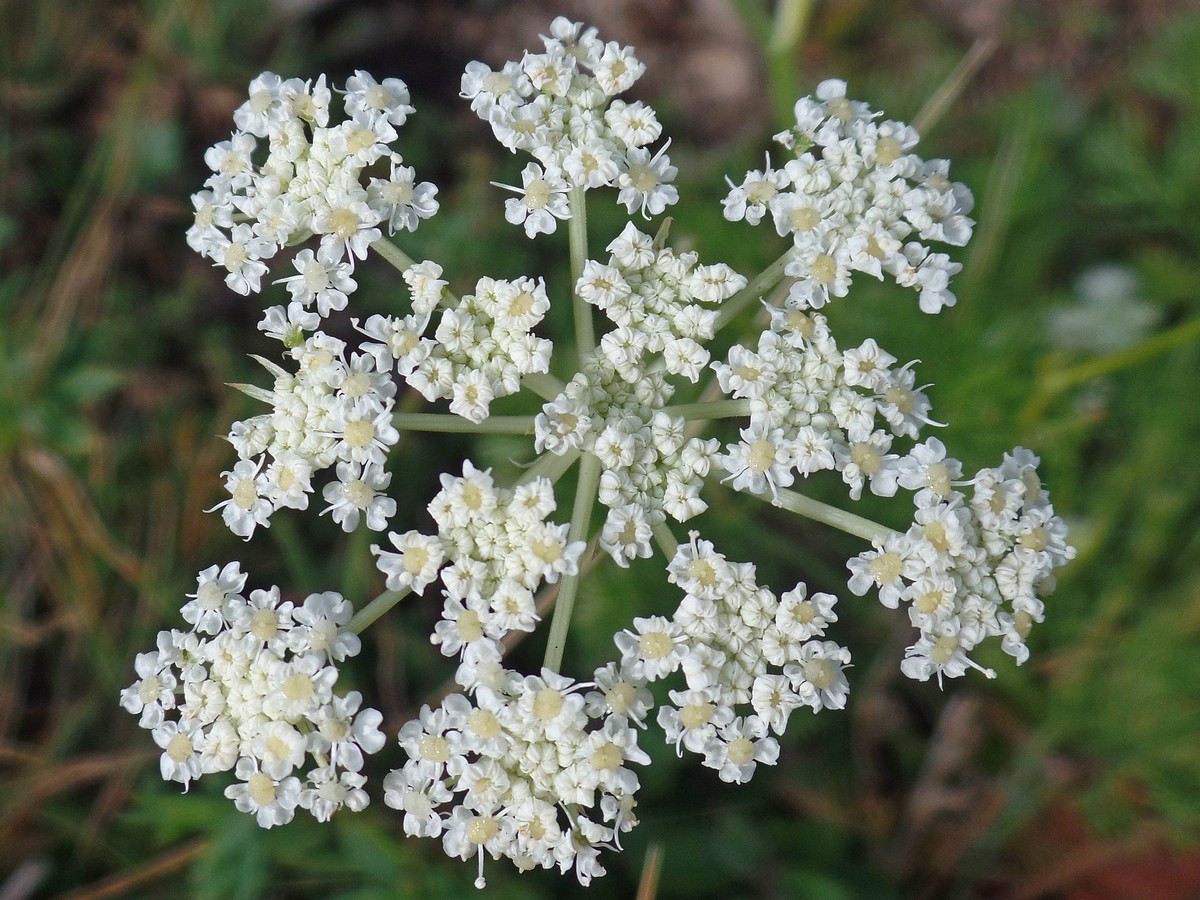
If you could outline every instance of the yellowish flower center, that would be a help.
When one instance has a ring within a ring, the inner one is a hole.
[[[812,659],[803,662],[802,668],[805,679],[819,690],[828,689],[835,681],[835,669],[826,659]]]
[[[639,653],[644,660],[656,660],[667,656],[672,652],[674,644],[668,635],[660,631],[655,631],[642,635],[639,642]]]
[[[190,757],[192,753],[192,745],[187,736],[180,732],[176,732],[172,737],[166,748],[166,754],[170,759],[176,763],[182,763]]]
[[[437,763],[444,763],[449,759],[450,749],[446,740],[442,736],[426,734],[419,739],[417,748],[421,759],[427,760]]]
[[[592,754],[591,761],[594,768],[598,770],[611,770],[619,768],[623,761],[623,755],[619,747],[614,743],[610,741],[601,746]]]
[[[743,766],[753,761],[754,749],[752,742],[748,739],[744,738],[738,738],[730,742],[728,750],[728,759],[736,765]]]
[[[551,688],[544,688],[537,693],[534,702],[534,711],[538,718],[544,721],[550,721],[559,715],[563,707],[563,697],[561,693]]]
[[[883,137],[876,142],[876,158],[879,165],[889,165],[899,159],[902,153],[902,147],[898,141],[891,137]]]
[[[266,806],[274,802],[277,796],[275,784],[270,777],[260,772],[256,772],[250,776],[247,784],[249,793],[252,800],[259,806]]]
[[[814,278],[821,284],[828,284],[834,280],[837,270],[837,266],[833,257],[823,253],[815,258],[811,266],[811,271]]]

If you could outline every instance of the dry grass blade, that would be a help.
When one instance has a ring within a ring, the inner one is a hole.
[[[653,844],[648,849],[637,889],[636,900],[653,900],[657,895],[658,884],[661,871],[663,851],[661,845]]]
[[[113,876],[96,884],[76,890],[64,895],[64,900],[100,900],[111,897],[130,896],[133,890],[184,868],[207,851],[209,841],[202,839],[197,839],[158,856],[139,868]]]
[[[965,56],[931,97],[913,120],[912,125],[920,135],[924,136],[931,130],[960,95],[967,85],[983,65],[995,52],[999,44],[998,39],[993,36],[977,39]]]

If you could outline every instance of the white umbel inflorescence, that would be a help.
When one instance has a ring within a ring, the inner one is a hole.
[[[908,649],[901,669],[916,680],[961,676],[969,668],[981,668],[968,655],[982,640],[999,636],[1002,648],[1020,664],[1030,656],[1026,640],[1034,624],[1044,620],[1044,596],[1054,589],[1054,570],[1074,558],[1075,549],[1066,544],[1066,525],[1056,516],[1037,473],[1038,457],[1022,447],[1005,456],[1000,467],[983,469],[965,483],[952,480],[962,471],[958,461],[945,456],[945,447],[934,437],[915,449],[901,477],[904,486],[915,490],[915,520],[905,533],[891,535],[849,562],[851,592],[862,595],[875,586],[882,604],[894,608],[903,603],[920,638]],[[954,488],[955,484],[971,488],[970,495]]]
[[[974,222],[967,216],[973,205],[972,193],[962,184],[949,181],[949,163],[943,159],[926,161],[911,151],[919,141],[916,130],[902,122],[883,120],[864,103],[848,100],[845,81],[830,79],[819,84],[815,97],[804,97],[795,104],[796,126],[776,136],[776,140],[795,155],[777,170],[768,161],[764,169],[747,172],[741,184],[733,185],[724,202],[726,219],[756,224],[769,216],[779,234],[792,238],[794,250],[786,271],[796,279],[789,293],[789,305],[803,309],[822,307],[833,298],[846,296],[856,270],[882,279],[886,273],[900,285],[919,291],[919,308],[931,314],[957,302],[948,282],[962,267],[922,242],[937,241],[960,247],[969,240]]]
[[[335,693],[339,663],[359,653],[359,637],[345,629],[352,612],[349,602],[335,592],[314,593],[298,604],[282,598],[278,587],[243,594],[247,576],[235,561],[222,567],[214,565],[199,574],[195,593],[181,611],[192,630],[160,632],[156,650],[138,655],[135,665],[138,680],[121,692],[121,703],[151,734],[162,751],[159,768],[164,779],[187,786],[204,774],[234,770],[238,781],[224,792],[240,810],[254,815],[259,825],[266,828],[290,822],[298,806],[325,822],[341,807],[360,812],[369,802],[363,773],[364,755],[378,752],[385,743],[379,711],[363,707],[359,692]]]
[[[677,171],[667,156],[665,142],[656,152],[649,148],[662,134],[655,111],[640,101],[630,103],[613,98],[631,88],[645,69],[630,47],[600,40],[596,30],[560,17],[552,22],[541,53],[528,53],[494,71],[482,62],[470,62],[463,77],[461,94],[480,118],[488,122],[500,143],[512,151],[526,151],[539,161],[524,168],[521,186],[497,185],[516,194],[504,205],[507,221],[523,225],[528,236],[555,231],[558,221],[571,218],[566,195],[573,186],[584,190],[617,186],[618,200],[630,214],[659,215],[679,198],[673,183]]]
[[[334,95],[323,75],[314,80],[286,79],[267,71],[251,82],[248,99],[233,113],[237,131],[207,151],[204,158],[212,172],[203,189],[192,197],[196,217],[187,235],[189,246],[227,271],[226,284],[240,294],[258,293],[270,259],[284,249],[315,234],[321,236],[318,253],[300,251],[294,263],[299,275],[286,278],[295,297],[306,306],[315,301],[324,314],[345,305],[345,296],[357,287],[349,275],[357,260],[365,259],[369,245],[380,239],[385,222],[390,231],[411,230],[438,210],[435,185],[415,180],[415,172],[391,146],[413,109],[405,83],[392,77],[379,83],[361,70],[347,80],[342,96],[343,118],[334,121]],[[369,176],[367,169],[386,163],[386,177]]]
[[[205,772],[234,771],[226,796],[266,828],[289,821],[299,807],[322,819],[367,805],[363,757],[382,748],[381,716],[355,692],[335,694],[339,663],[359,652],[358,633],[406,595],[434,589],[442,610],[429,641],[456,664],[457,689],[398,728],[405,761],[383,780],[384,803],[402,812],[405,834],[439,838],[447,855],[477,862],[505,857],[521,870],[558,868],[588,885],[637,820],[641,734],[654,720],[679,753],[692,752],[723,781],[741,783],[777,760],[792,713],[845,707],[851,653],[827,633],[838,621],[836,596],[800,583],[779,595],[759,583],[754,563],[730,561],[695,529],[679,544],[670,523],[693,523],[709,506],[701,492],[723,484],[872,541],[849,565],[849,591],[906,611],[918,635],[898,667],[917,681],[964,676],[991,638],[1020,665],[1058,569],[1075,556],[1037,472],[1038,458],[1020,447],[970,478],[936,437],[925,384],[872,338],[841,348],[821,307],[848,292],[859,271],[916,289],[925,313],[955,304],[948,282],[960,267],[930,244],[964,245],[972,232],[970,191],[949,179],[948,163],[915,155],[916,131],[847,98],[845,82],[830,80],[795,105],[796,126],[776,137],[793,158],[746,174],[724,199],[725,218],[755,226],[769,219],[789,248],[753,280],[627,223],[598,259],[587,252],[585,191],[611,187],[630,215],[658,215],[678,199],[667,146],[653,108],[618,98],[644,71],[631,48],[601,40],[594,28],[556,18],[540,50],[497,68],[471,62],[461,92],[506,148],[531,154],[503,210],[532,239],[568,220],[573,284],[556,296],[541,277],[476,278],[472,292],[456,297],[437,262],[414,259],[382,234],[411,232],[437,211],[436,193],[392,147],[413,108],[403,81],[356,72],[342,88],[263,73],[233,116],[238,131],[205,154],[212,173],[196,196],[189,244],[224,271],[231,290],[255,294],[280,251],[297,248],[274,278],[289,300],[265,310],[258,328],[282,346],[282,363],[256,357],[272,378],[270,387],[236,386],[269,409],[231,426],[237,460],[223,475],[227,496],[214,506],[233,533],[248,539],[281,509],[305,510],[319,490],[324,514],[342,529],[387,532],[370,550],[387,589],[352,619],[349,601],[332,591],[288,601],[277,588],[247,592],[239,562],[204,570],[180,612],[190,629],[160,632],[157,650],[136,657],[137,680],[120,697],[161,748],[160,774],[186,787]],[[556,671],[591,545],[625,568],[660,551],[681,598],[671,615],[638,615],[614,637],[616,656],[579,680]],[[420,429],[530,435],[535,460],[512,487],[466,459],[459,474],[444,473],[427,510],[434,528],[388,530],[397,513],[392,463],[402,432]],[[912,522],[902,534],[796,492],[808,477],[840,477],[850,501],[912,492]],[[356,316],[357,265],[372,250],[399,270],[408,294],[400,306]],[[506,665],[506,650],[538,625],[552,595],[556,609],[544,669],[527,676]],[[575,352],[558,356],[545,331],[553,302],[571,303]],[[717,332],[758,300],[762,324],[710,351]],[[579,459],[571,522],[556,522],[556,482]],[[522,414],[493,416],[495,403],[523,389],[538,393]],[[443,405],[449,414],[408,412],[418,398]],[[783,303],[762,300],[790,277]],[[325,332],[323,321],[341,312],[349,322]],[[605,508],[602,526],[592,528],[593,499]],[[716,419],[723,439],[698,435]],[[651,684],[664,681],[658,712]]]

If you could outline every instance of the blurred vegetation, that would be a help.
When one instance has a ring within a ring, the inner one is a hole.
[[[700,108],[648,93],[666,122],[683,180],[671,240],[751,272],[781,251],[770,235],[722,220],[723,177],[760,164],[777,117],[822,77],[847,77],[851,94],[910,121],[974,46],[981,64],[921,144],[976,191],[979,226],[958,281],[959,306],[933,319],[910,298],[864,284],[830,314],[842,344],[873,336],[901,359],[919,358],[948,447],[973,471],[1019,443],[1043,455],[1045,479],[1078,547],[1021,670],[997,654],[995,683],[967,677],[940,690],[898,677],[907,626],[876,605],[843,601],[839,637],[856,653],[849,710],[793,720],[779,766],[736,790],[651,740],[638,828],[589,895],[632,897],[651,842],[663,850],[658,897],[1186,897],[1200,895],[1200,467],[1200,392],[1200,12],[1193,4],[1016,2],[971,19],[962,6],[937,0],[863,0],[791,5],[778,18],[759,0],[731,2],[756,60],[761,116],[713,123]],[[462,286],[481,274],[564,276],[565,235],[525,243],[502,219],[493,180],[512,182],[522,163],[497,151],[455,101],[458,71],[514,6],[503,2],[407,3],[160,0],[82,4],[49,2],[0,5],[0,642],[0,897],[468,896],[474,867],[445,860],[437,842],[408,840],[377,794],[367,812],[263,832],[225,800],[211,775],[182,796],[158,779],[156,747],[116,703],[137,654],[177,621],[181,598],[201,567],[239,557],[258,586],[278,582],[287,594],[337,588],[361,603],[379,588],[361,534],[345,537],[328,523],[281,517],[245,547],[208,515],[233,454],[218,436],[252,407],[223,383],[260,377],[245,355],[266,350],[254,304],[235,296],[182,242],[206,146],[225,138],[245,84],[262,69],[339,79],[357,67],[408,80],[419,111],[401,139],[405,158],[442,187],[443,212],[408,243],[411,254],[438,259]],[[856,543],[724,492],[699,526],[730,558],[756,561],[763,583],[839,590]],[[344,675],[382,709],[392,734],[452,673],[426,643],[435,605],[411,602],[372,629],[359,667]],[[583,671],[611,653],[611,632],[668,598],[651,564],[625,572],[601,565],[585,585],[569,650]],[[446,462],[473,451],[480,464],[509,470],[516,446],[406,438],[401,530],[416,522]],[[682,55],[704,24],[698,4],[605,4],[602,33]],[[574,884],[489,867],[489,897],[572,896]],[[387,309],[390,273],[365,266],[359,300]],[[582,5],[530,4],[542,29],[556,11],[586,18]],[[592,241],[620,225],[615,211],[595,211]],[[1122,288],[1095,300],[1098,271]],[[391,746],[373,762],[380,775],[400,756]],[[863,500],[864,511],[886,518],[897,510]]]

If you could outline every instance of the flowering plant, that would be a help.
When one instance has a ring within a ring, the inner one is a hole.
[[[212,174],[197,195],[188,244],[223,270],[232,291],[255,295],[270,272],[291,300],[266,310],[258,327],[281,344],[283,363],[261,358],[272,387],[238,386],[271,410],[233,425],[229,437],[239,459],[224,476],[229,497],[216,506],[231,531],[248,540],[283,508],[306,510],[320,478],[323,509],[342,529],[387,533],[370,549],[387,589],[357,612],[335,591],[285,601],[278,587],[249,589],[238,561],[205,569],[180,613],[190,629],[163,631],[120,699],[162,747],[161,775],[186,787],[204,773],[235,771],[226,795],[268,829],[306,809],[319,820],[369,804],[363,758],[386,745],[381,716],[356,691],[337,693],[338,664],[361,651],[358,634],[408,594],[441,593],[442,614],[430,641],[457,663],[457,691],[398,731],[407,760],[383,780],[383,802],[401,811],[406,834],[440,838],[448,855],[479,861],[506,856],[520,869],[557,867],[585,884],[604,871],[599,854],[636,825],[637,766],[650,762],[639,742],[653,720],[679,752],[694,753],[725,782],[744,782],[775,760],[792,711],[844,707],[850,652],[826,634],[838,621],[835,596],[797,584],[779,593],[757,582],[754,563],[729,560],[695,530],[675,531],[707,509],[702,493],[725,486],[859,536],[871,546],[849,562],[848,590],[906,610],[917,635],[900,666],[913,679],[957,677],[978,668],[971,651],[992,637],[1020,664],[1058,567],[1074,556],[1037,474],[1038,457],[1020,447],[970,478],[935,436],[930,402],[914,371],[871,340],[841,349],[822,311],[864,274],[916,290],[920,308],[931,315],[956,302],[949,283],[961,267],[930,244],[965,245],[972,231],[970,191],[949,179],[949,163],[916,155],[917,132],[847,97],[845,82],[828,80],[795,105],[795,126],[776,136],[787,162],[746,173],[723,200],[727,220],[771,225],[791,243],[779,259],[753,278],[672,248],[631,220],[597,255],[588,249],[587,192],[615,187],[618,204],[645,221],[679,199],[660,123],[649,105],[618,99],[644,71],[632,50],[559,17],[541,51],[495,69],[470,63],[461,93],[506,148],[532,156],[503,211],[530,238],[568,228],[573,283],[564,290],[536,277],[478,280],[470,294],[454,296],[437,262],[408,257],[401,238],[438,212],[437,187],[420,180],[393,145],[413,108],[405,83],[358,72],[340,88],[263,73],[234,117],[236,132],[205,155]],[[508,486],[466,460],[428,504],[432,533],[392,531],[392,450],[403,430],[527,435],[533,439],[524,475]],[[637,617],[615,636],[616,657],[579,677],[560,671],[572,609],[585,568],[602,557],[623,568],[655,556],[680,598],[674,615]],[[324,320],[350,310],[356,263],[374,252],[397,267],[409,291],[408,309],[350,318],[357,347],[323,330]],[[824,471],[838,473],[851,499],[911,492],[912,524],[901,533],[793,491],[795,482]],[[505,666],[506,637],[535,629],[554,600],[543,668],[526,675]],[[572,304],[574,335],[559,338],[557,361],[572,359],[565,381],[550,372],[555,343],[538,332],[553,302]],[[759,303],[758,332],[714,361],[708,347],[717,332]],[[525,389],[544,401],[536,416],[492,415],[492,402]],[[397,412],[400,382],[448,412]],[[557,522],[556,484],[578,465],[569,521]],[[708,424],[734,420],[736,439],[699,436]],[[651,682],[671,683],[657,709]],[[275,257],[294,248],[289,269]]]

